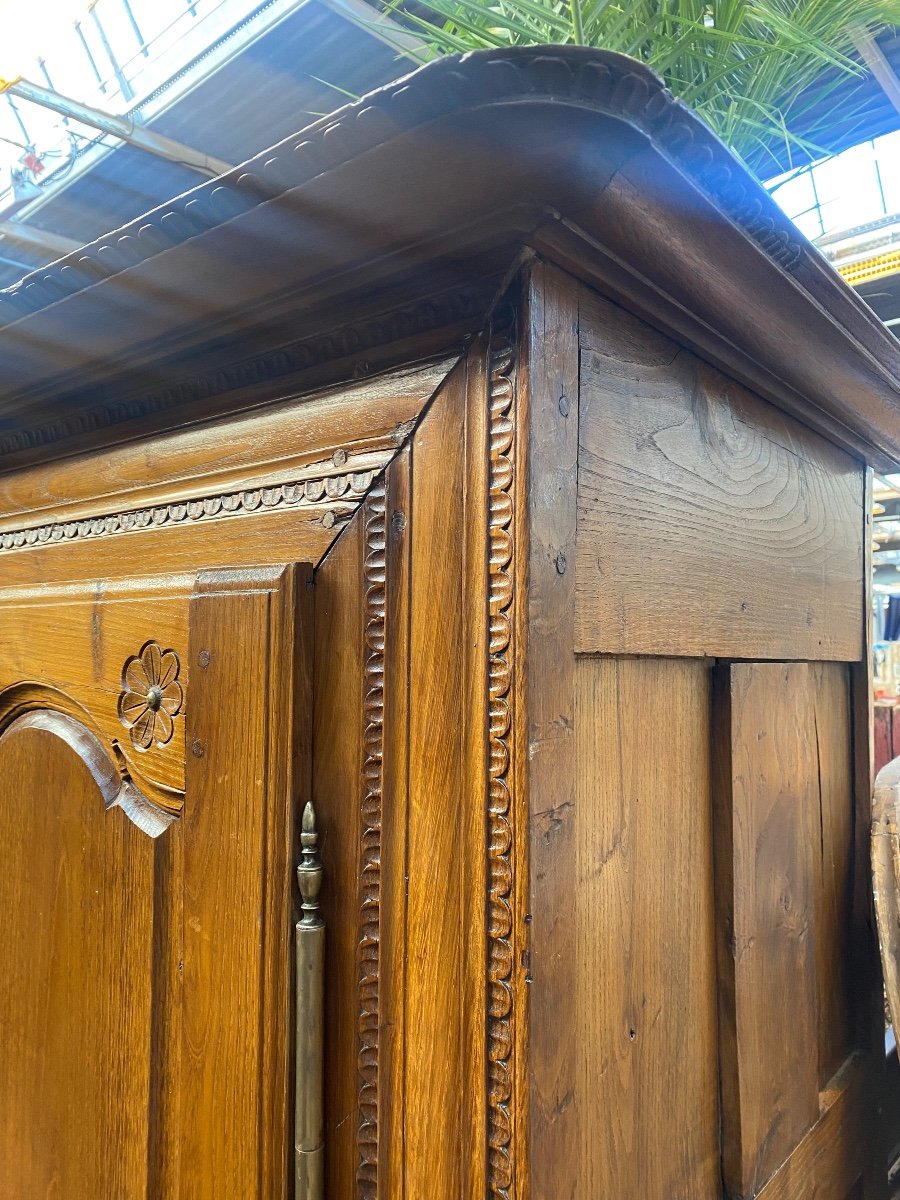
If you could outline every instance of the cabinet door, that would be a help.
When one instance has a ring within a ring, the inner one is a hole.
[[[26,592],[0,594],[0,908],[0,1195],[26,1200],[57,1196],[94,1200],[278,1197],[287,1193],[289,1147],[291,886],[295,804],[305,787],[307,696],[302,611],[308,571],[294,568]]]

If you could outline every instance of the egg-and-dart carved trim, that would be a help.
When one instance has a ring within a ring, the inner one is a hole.
[[[364,506],[365,557],[363,566],[364,594],[364,688],[363,705],[362,832],[360,872],[360,924],[357,953],[359,1000],[358,1039],[358,1065],[359,1081],[357,1143],[357,1193],[360,1200],[375,1200],[378,1194],[379,1061],[380,1007],[381,838],[382,830],[385,649],[386,613],[386,486],[383,476],[370,491]]]
[[[375,472],[363,471],[227,493],[128,510],[124,512],[38,526],[0,533],[0,551],[37,548],[52,544],[70,542],[199,521],[238,516],[283,507],[322,506],[343,501],[356,501],[366,496]],[[327,509],[324,520],[334,522],[334,513]]]
[[[568,103],[615,118],[643,132],[788,271],[794,269],[806,250],[788,219],[728,149],[689,108],[673,96],[654,72],[626,55],[576,46],[477,51],[441,59],[317,122],[224,175],[201,185],[26,278],[0,296],[0,326],[8,324],[231,220],[339,166],[402,133],[452,114],[511,101]]]
[[[513,611],[515,552],[513,512],[515,471],[514,441],[515,425],[514,344],[507,334],[496,333],[490,347],[489,420],[488,585],[488,673],[489,707],[487,897],[488,1180],[489,1196],[504,1200],[511,1196],[514,1182],[511,1148],[513,1120],[513,891],[511,773]]]

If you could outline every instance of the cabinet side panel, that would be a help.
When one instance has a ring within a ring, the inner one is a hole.
[[[583,293],[577,568],[577,649],[587,652],[855,661],[862,656],[863,626],[859,609],[865,571],[858,523],[865,481],[862,465],[653,329],[596,295]]]

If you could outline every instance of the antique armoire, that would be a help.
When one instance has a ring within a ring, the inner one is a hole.
[[[883,1019],[868,862],[870,474],[900,459],[900,347],[714,136],[641,65],[617,55],[567,46],[442,59],[0,293],[0,1196],[14,1200],[287,1200],[293,1193],[296,1028],[294,954],[301,808],[314,802],[323,870],[325,1195],[330,1200],[871,1200],[884,1194]]]

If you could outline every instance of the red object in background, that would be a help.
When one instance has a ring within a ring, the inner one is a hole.
[[[32,173],[33,176],[39,176],[45,169],[43,162],[34,152],[28,151],[20,160],[23,166]]]
[[[896,757],[900,756],[900,705],[876,703],[874,714],[874,754],[876,774]]]

